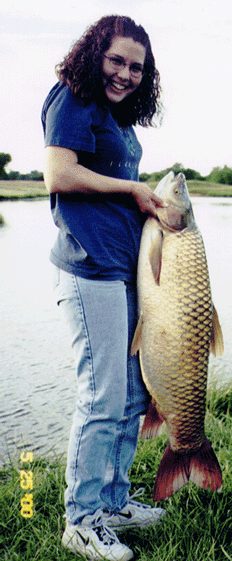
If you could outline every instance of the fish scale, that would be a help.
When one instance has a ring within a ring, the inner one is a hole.
[[[211,294],[208,274],[208,270],[202,237],[195,226],[189,231],[185,230],[177,235],[169,233],[168,244],[163,243],[162,264],[159,286],[154,287],[153,274],[149,263],[150,270],[146,276],[147,282],[151,277],[152,289],[152,295],[149,299],[149,309],[147,315],[153,317],[150,327],[148,318],[149,332],[149,338],[144,324],[142,340],[141,362],[144,378],[162,416],[166,418],[169,426],[169,416],[178,416],[178,434],[172,447],[173,450],[194,449],[204,442],[204,425],[202,421],[205,411],[205,389],[207,374],[209,346],[212,328],[212,313]],[[186,420],[186,406],[188,406],[188,423],[182,426],[182,411]],[[157,369],[160,375],[156,378],[154,368],[154,356]],[[170,377],[161,375],[164,369],[169,372]],[[141,299],[141,306],[146,316],[146,308]],[[201,427],[200,435],[196,429],[196,425]],[[153,349],[149,343],[151,336],[153,341]],[[177,279],[175,288],[173,284],[173,277]],[[168,396],[163,403],[163,399],[165,392]],[[159,310],[156,304],[157,297],[159,301]],[[169,326],[171,318],[172,323],[171,330]],[[170,378],[173,382],[170,389]],[[193,290],[188,291],[192,284]],[[160,342],[162,338],[162,353]],[[193,404],[191,408],[187,402]]]
[[[184,175],[180,173],[175,180],[172,171],[160,183],[157,188],[157,194],[171,205],[168,209],[157,209],[158,220],[148,216],[142,234],[138,265],[138,295],[140,318],[132,346],[132,354],[139,350],[141,369],[144,381],[152,398],[141,434],[146,437],[157,436],[164,420],[167,426],[169,442],[158,471],[153,496],[154,500],[160,500],[169,496],[189,479],[205,488],[217,489],[221,486],[221,471],[215,455],[205,436],[204,427],[205,417],[207,376],[210,344],[216,353],[217,341],[214,340],[214,327],[219,340],[218,349],[223,347],[222,333],[212,301],[207,261],[202,236],[195,222]],[[214,468],[216,476],[212,475]]]

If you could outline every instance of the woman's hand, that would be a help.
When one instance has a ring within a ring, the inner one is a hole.
[[[141,212],[150,214],[155,217],[157,216],[157,208],[164,208],[168,206],[167,203],[163,202],[159,197],[155,195],[151,188],[145,183],[133,183],[131,191],[131,194],[134,198],[139,207]]]

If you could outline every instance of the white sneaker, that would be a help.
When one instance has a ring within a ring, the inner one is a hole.
[[[141,496],[144,492],[143,488],[136,491],[131,497],[127,504],[118,514],[112,515],[108,512],[104,512],[103,515],[104,523],[109,527],[114,529],[118,531],[129,528],[143,528],[153,524],[159,523],[161,521],[162,517],[166,515],[166,511],[161,508],[155,508],[145,504],[140,503],[132,499],[135,497]]]
[[[62,542],[63,546],[71,550],[72,552],[81,554],[91,560],[99,560],[106,559],[110,561],[129,561],[133,556],[133,552],[126,546],[120,543],[120,542],[113,530],[108,528],[103,521],[102,512],[99,508],[94,514],[85,516],[80,525],[71,525],[67,523],[65,531],[62,538]]]

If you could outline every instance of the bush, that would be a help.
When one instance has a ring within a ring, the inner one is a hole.
[[[140,174],[139,177],[139,181],[141,182],[145,182],[149,180],[151,176],[152,175],[145,172],[144,172]]]
[[[203,179],[200,173],[190,168],[186,168],[188,169],[184,169],[183,172],[185,174],[186,180],[201,180]]]
[[[163,171],[159,172],[155,172],[150,175],[149,181],[154,182],[159,181],[165,176],[165,172],[161,172]]]
[[[226,165],[222,168],[218,167],[214,168],[213,169],[207,179],[214,182],[222,184],[231,185],[232,185],[232,169],[226,166]]]
[[[185,168],[179,163],[175,163],[173,166],[157,172],[154,172],[151,174],[144,173],[140,175],[140,181],[158,182],[167,174],[172,170],[175,174],[175,175],[181,172],[185,175],[187,181],[191,180],[200,181],[208,181],[213,183],[217,183],[225,185],[232,185],[232,169],[225,165],[223,168],[217,167],[213,168],[211,172],[208,176],[204,177],[197,171],[193,169],[189,168]]]
[[[10,154],[2,153],[0,153],[0,179],[3,180],[7,179],[7,174],[4,168],[11,160],[12,159]]]

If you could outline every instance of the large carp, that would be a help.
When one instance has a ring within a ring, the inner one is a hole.
[[[196,225],[184,175],[181,173],[176,176],[171,172],[158,183],[155,193],[169,205],[165,208],[157,209],[158,219],[150,217],[146,220],[142,234],[138,265],[138,296],[140,317],[132,345],[132,355],[139,351],[142,375],[152,400],[142,428],[142,437],[149,438],[157,436],[164,421],[166,422],[169,440],[157,473],[153,495],[155,502],[169,497],[190,480],[203,489],[220,490],[222,483],[221,470],[214,452],[205,435],[204,428],[208,363],[210,349],[215,354],[223,354],[223,338],[217,314],[212,302],[207,262],[201,233]]]

